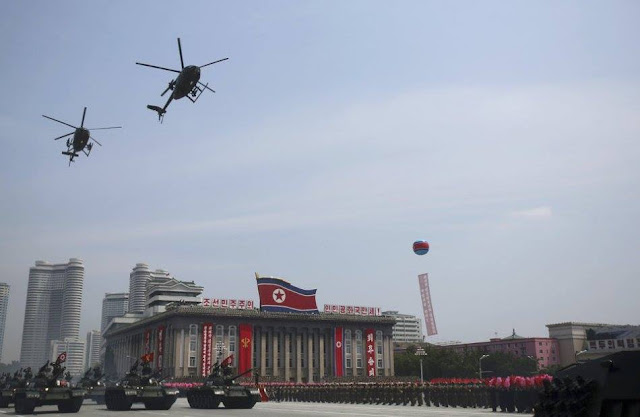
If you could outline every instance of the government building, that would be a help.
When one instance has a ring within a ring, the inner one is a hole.
[[[239,373],[252,368],[262,377],[277,381],[314,382],[343,377],[394,376],[392,328],[396,323],[395,318],[372,314],[354,314],[266,312],[253,307],[253,301],[237,300],[207,300],[201,305],[175,303],[167,306],[165,311],[130,322],[112,321],[103,334],[105,342],[105,373],[123,376],[136,359],[147,353],[154,353],[153,368],[161,370],[164,377],[206,376],[214,363],[232,355],[232,366]]]

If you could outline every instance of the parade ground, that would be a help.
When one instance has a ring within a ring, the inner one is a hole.
[[[91,417],[108,416],[112,417],[121,416],[139,417],[148,416],[178,417],[231,416],[237,417],[264,416],[274,417],[278,416],[345,417],[349,416],[358,417],[412,417],[439,416],[443,417],[502,416],[521,416],[525,414],[495,413],[487,409],[471,409],[444,407],[391,406],[356,404],[343,404],[292,402],[271,402],[259,403],[252,409],[246,410],[234,409],[228,410],[221,407],[213,410],[197,409],[191,409],[185,398],[179,398],[170,410],[164,411],[155,411],[145,410],[143,404],[135,404],[131,411],[108,411],[104,405],[98,405],[89,401],[85,402],[77,415]],[[35,409],[35,415],[44,415],[51,417],[60,415],[68,417],[73,414],[60,414],[55,406],[46,406]],[[0,413],[12,416],[16,415],[13,409],[0,409]]]

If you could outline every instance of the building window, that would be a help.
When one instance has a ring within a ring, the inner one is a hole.
[[[356,337],[356,368],[361,369],[359,368],[363,368],[363,356],[362,358],[363,348],[362,331],[358,330],[357,329],[355,333]]]
[[[349,368],[348,369],[352,368],[352,344],[351,331],[349,330],[345,330],[344,333],[344,344],[345,364],[345,368]]]
[[[218,324],[215,329],[215,343],[216,361],[220,361],[225,358],[223,357],[224,353],[223,348],[224,350],[224,326]]]
[[[232,362],[232,366],[236,367],[236,349],[237,341],[236,343],[237,338],[236,333],[236,326],[229,326],[229,350],[228,354],[233,355]]]
[[[539,353],[542,354],[543,352],[542,348],[541,350],[540,348]]]
[[[382,368],[384,367],[383,356],[383,339],[382,332],[380,331],[376,331],[376,354],[377,368]]]
[[[196,367],[197,347],[198,329],[198,325],[194,324],[189,325],[189,367]]]

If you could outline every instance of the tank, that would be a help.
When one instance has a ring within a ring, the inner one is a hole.
[[[102,380],[104,376],[99,366],[88,369],[78,383],[77,386],[86,390],[85,399],[90,399],[94,401],[98,404],[105,404],[105,395],[106,385]]]
[[[25,387],[27,382],[31,380],[33,375],[30,367],[25,369],[26,370],[21,369],[15,372],[12,377],[9,373],[2,375],[0,382],[0,408],[7,408],[15,402],[15,393],[16,389]]]
[[[191,408],[202,409],[212,409],[217,408],[221,402],[227,408],[232,409],[236,408],[247,409],[253,408],[256,403],[261,401],[260,393],[257,388],[246,387],[238,384],[235,380],[240,377],[249,373],[252,369],[232,377],[229,366],[221,366],[216,363],[213,367],[212,372],[207,378],[202,386],[189,389],[186,394],[188,402]]]
[[[571,365],[557,372],[552,382],[546,381],[543,390],[540,394],[539,401],[535,408],[535,416],[563,416],[567,415],[591,417],[632,416],[640,415],[640,351],[622,351],[598,359],[594,359],[584,363]]]
[[[49,366],[49,361],[41,368],[36,376],[21,387],[16,388],[14,392],[16,414],[33,414],[35,408],[46,405],[57,405],[59,412],[66,413],[76,413],[80,410],[86,391],[80,388],[71,388],[66,380],[61,379],[65,368],[60,365],[66,358],[66,352],[59,356],[57,360]]]
[[[161,384],[158,379],[159,375],[153,375],[149,364],[152,358],[146,357],[142,363],[142,373],[138,373],[139,362],[138,359],[123,379],[118,382],[112,387],[106,387],[104,399],[108,410],[129,411],[134,403],[143,403],[146,409],[153,410],[169,410],[176,400],[179,392],[177,389],[166,387]]]

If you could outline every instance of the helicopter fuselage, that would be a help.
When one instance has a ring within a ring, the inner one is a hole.
[[[188,95],[198,83],[201,74],[198,66],[191,65],[184,67],[176,79],[173,94],[173,98],[177,100]]]
[[[73,146],[74,152],[78,152],[83,150],[87,144],[90,137],[90,133],[88,129],[82,128],[77,128],[74,133],[73,140]]]

